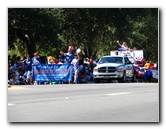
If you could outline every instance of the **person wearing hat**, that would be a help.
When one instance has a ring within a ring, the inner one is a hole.
[[[76,55],[75,53],[74,58],[71,63],[72,65],[73,63],[74,75],[74,79],[73,83],[77,83],[77,81],[79,70],[79,59],[77,53]]]
[[[34,52],[34,57],[32,59],[33,65],[36,65],[41,64],[41,60],[37,52],[35,54]]]

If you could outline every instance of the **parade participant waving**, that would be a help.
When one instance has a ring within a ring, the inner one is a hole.
[[[128,50],[129,49],[126,42],[123,42],[121,45],[119,41],[117,41],[118,45],[122,48],[119,49],[124,50]]]
[[[65,63],[70,64],[71,64],[72,61],[74,57],[74,54],[72,53],[74,49],[74,47],[73,46],[69,46],[68,51],[67,53],[64,53],[64,55],[66,58],[65,59]]]

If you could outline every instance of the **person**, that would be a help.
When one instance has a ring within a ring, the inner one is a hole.
[[[87,79],[85,73],[84,72],[80,72],[80,82],[83,83],[87,83]]]
[[[24,60],[24,64],[26,68],[26,72],[25,72],[24,76],[26,76],[26,82],[29,84],[33,83],[32,82],[32,75],[31,77],[32,73],[32,65],[33,63],[31,59],[30,55],[27,55],[27,59]]]
[[[152,78],[153,74],[151,70],[145,68],[144,78],[144,82],[151,82],[152,80]]]
[[[150,70],[150,65],[151,65],[149,60],[147,60],[144,66],[146,70],[147,69]]]
[[[71,63],[72,65],[73,63],[74,75],[74,79],[73,83],[77,83],[77,81],[79,70],[79,59],[77,53],[76,55],[75,53],[74,58]]]
[[[154,63],[151,61],[149,61],[150,65],[150,69],[152,70],[156,69],[154,67]]]
[[[118,56],[118,51],[116,51],[115,54],[116,55]]]
[[[73,46],[69,46],[68,51],[67,53],[64,53],[65,58],[66,56],[65,61],[66,64],[71,64],[71,63],[74,58],[74,54],[73,53],[74,47]]]
[[[96,63],[98,63],[101,57],[100,58],[100,54],[98,54],[97,58]]]
[[[56,59],[52,56],[48,56],[47,59],[48,64],[58,64],[59,63],[57,59]]]
[[[63,51],[60,51],[59,54],[59,60],[58,58],[59,63],[63,63],[61,64],[65,63],[65,58],[66,58]]]
[[[20,75],[19,68],[17,68],[15,72],[15,82],[16,84],[20,84]]]
[[[88,56],[87,58],[84,58],[84,64],[90,64]]]
[[[94,57],[90,56],[89,62],[92,67],[93,64],[93,58]]]
[[[121,45],[119,41],[117,41],[118,45],[122,48],[119,49],[124,50],[128,50],[129,49],[126,42],[123,42]]]
[[[133,47],[132,51],[133,50],[137,50],[136,47]]]
[[[36,65],[41,64],[41,60],[38,53],[36,53],[38,52],[34,53],[34,57],[32,59],[33,65]]]
[[[122,57],[117,57],[119,58],[115,58],[117,59],[116,62],[117,63],[122,63]]]

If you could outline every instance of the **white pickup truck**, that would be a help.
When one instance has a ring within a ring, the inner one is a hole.
[[[102,80],[106,80],[107,82],[113,80],[118,80],[120,82],[125,82],[127,80],[131,80],[135,81],[134,78],[135,80],[134,74],[135,76],[134,71],[134,69],[132,64],[130,60],[129,60],[127,56],[103,56],[99,61],[97,64],[97,65],[93,70],[93,75],[94,83],[102,82],[100,81]]]

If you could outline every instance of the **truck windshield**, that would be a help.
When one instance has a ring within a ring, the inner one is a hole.
[[[104,57],[100,59],[99,64],[108,63],[123,63],[123,58],[121,57]]]

